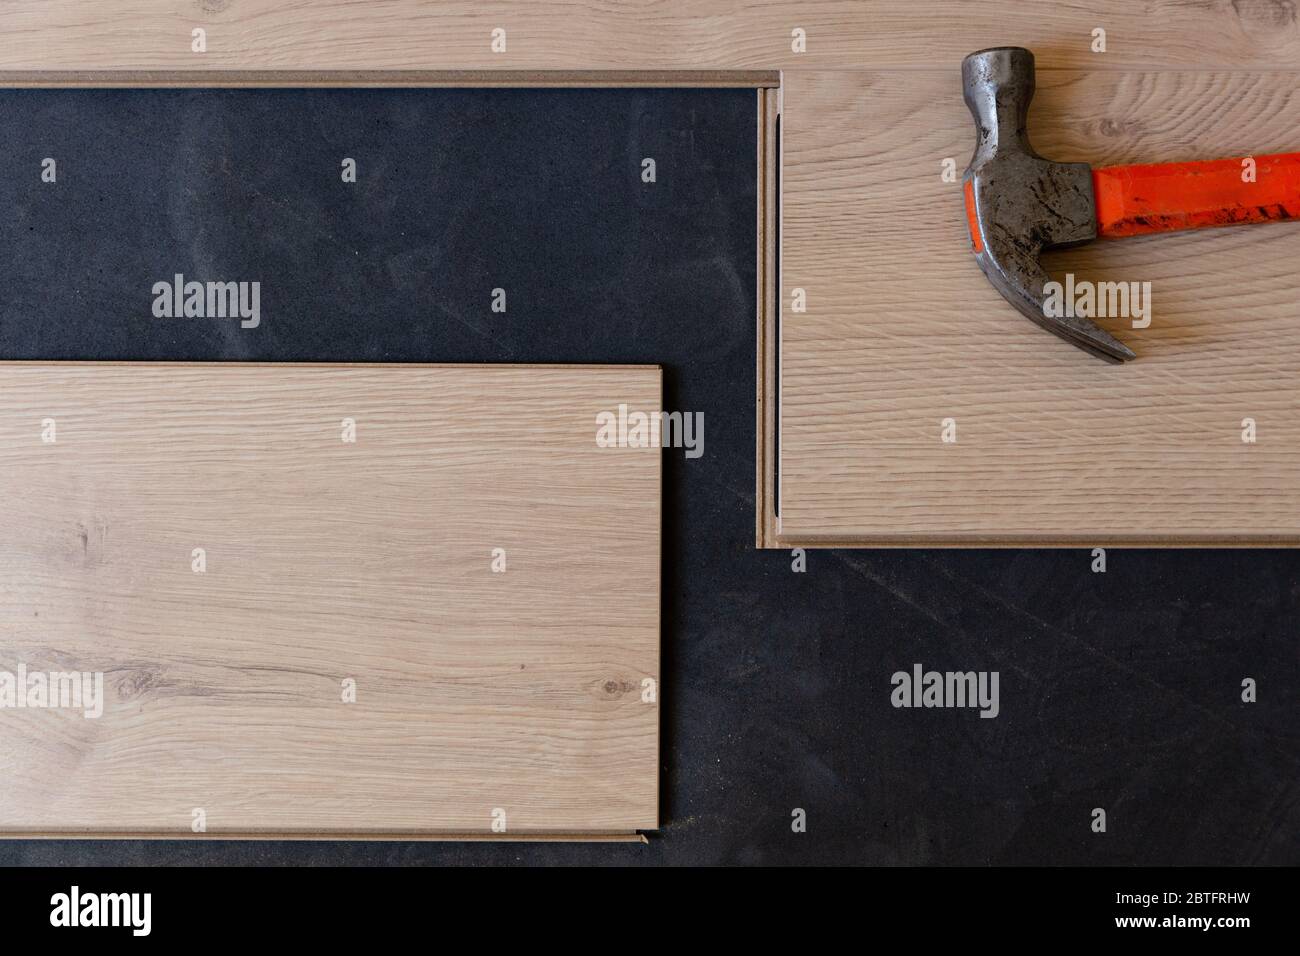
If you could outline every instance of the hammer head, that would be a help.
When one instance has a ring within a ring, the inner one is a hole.
[[[1034,56],[1028,49],[1008,47],[979,51],[965,58],[962,67],[965,100],[976,122],[977,146],[963,179],[971,236],[977,262],[994,287],[1026,317],[1062,338],[1106,360],[1120,362],[1135,356],[1127,347],[1086,318],[1046,316],[1044,285],[1052,280],[1039,263],[1042,250],[1075,245],[1097,238],[1097,227],[1091,167],[1085,163],[1055,163],[1036,154],[1027,135],[1028,110],[1035,89]]]

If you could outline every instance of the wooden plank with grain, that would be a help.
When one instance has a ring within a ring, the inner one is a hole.
[[[651,412],[661,406],[661,372],[653,367],[0,363],[0,671],[102,673],[102,717],[67,708],[0,708],[0,835],[190,835],[194,809],[204,811],[207,835],[384,836],[494,835],[498,810],[510,835],[623,833],[657,826],[658,705],[643,692],[658,677],[660,454],[654,449],[597,447],[596,414],[625,404]],[[344,702],[344,681],[354,681],[356,702]],[[347,418],[355,423],[355,442],[344,441]]]
[[[607,0],[441,0],[319,0],[306,7],[269,0],[16,0],[0,5],[0,70],[635,70],[871,69],[953,66],[968,52],[994,45],[1024,45],[1037,50],[1044,64],[1081,69],[1154,68],[1291,69],[1300,57],[1300,33],[1294,4],[1281,0],[1165,0],[1153,5],[1121,0],[938,0],[922,5],[904,0],[668,0],[612,3]],[[1095,29],[1106,31],[1106,52],[1093,52]],[[204,30],[204,52],[194,52],[194,30]]]
[[[1300,318],[1295,306],[1295,263],[1300,260],[1300,225],[1285,223],[1101,242],[1046,257],[1050,271],[1090,280],[1150,281],[1153,324],[1136,330],[1124,319],[1098,320],[1138,352],[1136,363],[1104,365],[1035,327],[998,296],[971,259],[960,183],[941,180],[942,162],[952,158],[959,177],[974,144],[957,70],[787,73],[783,90],[780,542],[863,544],[1300,544]],[[1034,145],[1047,157],[1104,164],[1242,156],[1300,149],[1300,74],[1283,72],[1053,72],[1041,73],[1029,125]],[[940,442],[941,421],[957,421],[957,443]],[[807,312],[790,309],[793,289],[806,290]],[[1244,420],[1256,422],[1257,442],[1242,442]]]

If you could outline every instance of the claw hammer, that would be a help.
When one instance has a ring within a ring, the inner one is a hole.
[[[1245,177],[1242,158],[1092,169],[1088,164],[1051,162],[1035,153],[1027,134],[1028,109],[1035,89],[1034,56],[1028,49],[1002,46],[967,55],[962,65],[965,101],[975,119],[978,141],[963,180],[967,215],[974,254],[981,269],[1001,295],[1032,321],[1077,346],[1107,361],[1120,362],[1136,357],[1131,350],[1087,318],[1046,315],[1044,286],[1051,279],[1038,261],[1042,250],[1080,244],[1095,239],[1300,218],[1300,152],[1255,157],[1254,178]]]

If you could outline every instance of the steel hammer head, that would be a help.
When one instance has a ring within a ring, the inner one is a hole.
[[[983,49],[966,57],[962,65],[964,98],[975,120],[978,142],[963,179],[970,231],[977,262],[994,287],[1026,317],[1064,339],[1104,359],[1117,362],[1135,357],[1133,352],[1087,318],[1048,316],[1044,311],[1045,283],[1052,281],[1038,261],[1042,250],[1079,244],[1097,238],[1097,224],[1091,167],[1083,163],[1056,163],[1036,154],[1027,135],[1027,116],[1035,85],[1033,53],[1021,47]]]

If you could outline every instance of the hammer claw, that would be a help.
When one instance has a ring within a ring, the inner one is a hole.
[[[1038,262],[1036,253],[1029,251],[1012,251],[997,257],[977,253],[977,262],[992,285],[1020,312],[1036,324],[1095,356],[1116,364],[1136,357],[1129,348],[1086,317],[1050,315],[1045,307],[1046,294],[1045,286],[1052,279]]]

